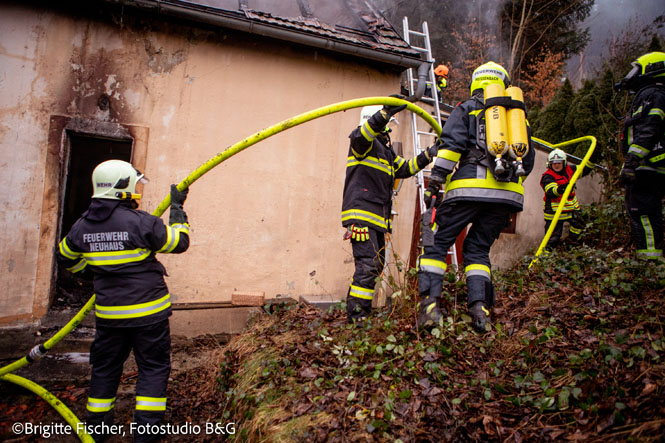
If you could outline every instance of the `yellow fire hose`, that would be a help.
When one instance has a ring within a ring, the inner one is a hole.
[[[370,105],[387,105],[394,106],[407,105],[407,109],[421,117],[440,135],[442,129],[436,120],[426,111],[414,104],[398,98],[388,97],[369,97],[341,102],[316,109],[285,120],[258,132],[229,147],[212,158],[195,170],[176,186],[181,191],[187,188],[206,173],[224,161],[247,148],[278,133],[314,119],[342,111]],[[38,395],[51,404],[72,427],[77,433],[80,440],[84,442],[95,442],[84,430],[78,429],[77,424],[81,422],[67,407],[52,394],[34,382],[10,373],[40,358],[81,322],[84,317],[92,310],[95,300],[94,293],[78,314],[50,339],[42,345],[35,346],[28,355],[10,364],[0,368],[0,379],[14,383],[27,389]],[[156,216],[161,216],[170,205],[170,193],[158,206],[152,213]]]
[[[587,140],[591,142],[588,150],[572,177],[561,198],[561,204],[559,204],[554,216],[546,233],[535,254],[535,258],[530,262],[529,269],[533,266],[542,253],[554,230],[570,193],[572,192],[573,187],[593,153],[596,146],[596,138],[592,136],[585,136],[553,145],[540,139],[534,138],[538,142],[554,148],[559,148]]]

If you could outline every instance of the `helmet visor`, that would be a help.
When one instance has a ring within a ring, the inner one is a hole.
[[[138,169],[134,168],[136,172],[137,176],[137,183],[145,184],[149,183],[149,179],[140,171]]]
[[[641,67],[638,63],[634,62],[631,64],[632,68],[626,76],[624,80],[628,81],[632,79],[641,74]]]

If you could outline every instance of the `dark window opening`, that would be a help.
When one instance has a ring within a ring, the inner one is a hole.
[[[94,168],[101,162],[112,159],[131,161],[132,153],[132,140],[115,140],[68,133],[69,154],[67,159],[64,182],[64,195],[61,212],[59,241],[68,233],[75,222],[89,207],[93,190],[91,178]],[[92,276],[88,271],[82,276],[70,272],[57,265],[55,292],[52,309],[77,308],[83,306],[93,293]]]
[[[503,229],[501,232],[504,233],[510,234],[514,234],[516,233],[517,213],[511,213],[509,220],[507,224]]]

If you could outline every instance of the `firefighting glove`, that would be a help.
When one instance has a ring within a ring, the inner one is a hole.
[[[430,161],[437,156],[439,149],[443,147],[443,142],[439,139],[437,139],[436,143],[426,149],[425,152],[426,156]]]
[[[399,106],[384,105],[382,112],[387,121],[396,114],[405,109],[408,105],[397,105]],[[403,95],[395,94],[394,95],[390,95],[390,97],[405,99]]]
[[[169,225],[185,223],[189,222],[188,221],[187,216],[183,208],[184,203],[187,197],[189,190],[187,187],[184,191],[179,191],[176,184],[172,184],[170,193],[171,197],[171,207],[169,221]]]
[[[557,194],[560,196],[562,196],[566,190],[567,184],[559,184],[557,188]]]
[[[620,173],[620,182],[622,186],[625,186],[634,184],[636,176],[635,171],[639,165],[639,161],[632,155],[627,155],[625,162]]]
[[[437,196],[439,192],[442,182],[433,177],[432,176],[429,183],[427,188],[424,193],[424,201],[427,208],[431,207],[433,196]]]
[[[351,228],[351,239],[359,242],[363,242],[369,240],[369,231],[368,227],[365,227],[352,225]]]

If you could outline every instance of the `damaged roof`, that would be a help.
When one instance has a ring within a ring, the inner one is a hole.
[[[386,63],[404,68],[417,66],[421,63],[420,52],[409,46],[391,24],[369,0],[201,0],[197,1],[175,0],[106,0],[107,2],[148,9],[160,14],[170,15],[306,45]]]

